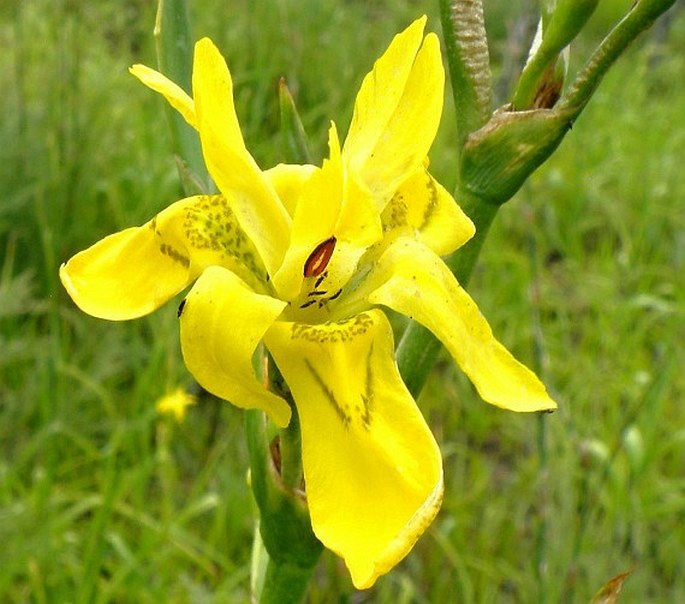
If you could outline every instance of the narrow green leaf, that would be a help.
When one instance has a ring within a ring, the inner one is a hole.
[[[259,529],[264,546],[269,556],[265,572],[261,595],[259,600],[262,604],[301,601],[308,585],[309,580],[323,547],[312,531],[309,513],[303,493],[287,487],[282,481],[274,459],[274,450],[268,438],[265,415],[259,410],[246,410],[246,428],[249,450],[252,488],[260,513]],[[292,428],[299,430],[299,424]]]
[[[158,6],[154,34],[156,43],[159,71],[168,77],[190,94],[192,73],[193,45],[187,4],[186,0],[158,0]],[[179,173],[186,195],[210,190],[210,180],[204,163],[198,135],[177,112],[167,105],[166,108],[174,149],[179,158]]]
[[[307,136],[293,98],[283,78],[279,81],[279,99],[281,122],[281,130],[283,138],[283,150],[286,162],[291,163],[312,163]]]

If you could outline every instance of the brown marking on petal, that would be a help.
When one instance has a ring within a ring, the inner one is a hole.
[[[323,273],[329,263],[335,248],[337,240],[335,236],[331,237],[317,245],[307,259],[304,265],[303,272],[305,278],[313,277],[317,277]]]
[[[338,401],[334,393],[327,385],[321,375],[317,372],[315,368],[309,360],[305,358],[304,361],[307,368],[317,384],[320,388],[325,398],[330,404],[340,420],[347,430],[350,426],[351,422],[351,418],[349,414]]]
[[[374,400],[373,385],[372,362],[373,346],[371,346],[366,359],[366,377],[364,387],[364,391],[359,393],[359,398],[356,402],[350,401],[340,401],[324,379],[318,372],[313,364],[306,357],[304,361],[305,365],[324,396],[331,406],[346,429],[350,429],[354,421],[358,420],[359,427],[366,430],[370,429],[373,418],[373,408]]]

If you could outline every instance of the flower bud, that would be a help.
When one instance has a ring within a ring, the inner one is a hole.
[[[578,34],[597,6],[598,0],[558,0],[555,8],[550,12],[544,14],[533,45],[529,59],[521,75],[514,97],[513,105],[519,110],[535,107],[543,107],[548,108],[554,105],[559,95],[565,74],[565,67],[569,59],[561,53]]]
[[[542,44],[549,54],[556,55],[572,41],[578,34],[596,8],[599,0],[558,0],[557,5],[551,16],[549,22],[543,30],[543,39]]]

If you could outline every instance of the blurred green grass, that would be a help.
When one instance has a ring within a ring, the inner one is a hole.
[[[685,593],[685,422],[682,336],[685,332],[685,177],[681,166],[685,141],[685,21],[680,13],[664,43],[645,35],[608,77],[555,156],[530,181],[498,218],[469,288],[498,335],[521,358],[538,368],[561,404],[553,416],[516,416],[484,406],[447,359],[441,360],[419,401],[444,451],[447,492],[440,517],[407,560],[369,592],[355,595],[340,562],[325,554],[309,596],[312,602],[585,602],[613,575],[634,568],[624,588],[625,602],[674,602]],[[178,384],[193,386],[180,360],[174,302],[145,320],[116,325],[77,312],[57,282],[58,264],[106,233],[140,223],[181,195],[160,100],[126,73],[133,61],[154,65],[154,3],[138,0],[103,3],[13,0],[0,6],[0,85],[3,92],[0,138],[0,599],[4,602],[247,602],[252,513],[241,412],[213,399],[201,400],[181,425],[156,415],[153,402]],[[276,83],[283,74],[296,97],[318,158],[323,154],[328,121],[333,117],[344,132],[358,85],[391,36],[421,12],[429,12],[432,29],[439,30],[434,2],[200,1],[191,4],[195,36],[211,35],[226,55],[235,78],[238,110],[249,147],[263,167],[279,161]],[[485,2],[496,75],[505,68],[506,36],[516,12],[515,3]],[[453,183],[449,104],[431,163],[443,182]],[[605,2],[582,42],[590,45],[629,2]]]

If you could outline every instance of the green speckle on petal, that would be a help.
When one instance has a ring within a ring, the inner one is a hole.
[[[195,204],[187,208],[183,223],[184,234],[190,248],[197,251],[207,251],[227,255],[238,263],[244,265],[253,275],[264,276],[264,270],[254,247],[240,226],[226,199],[219,195],[199,196]]]

